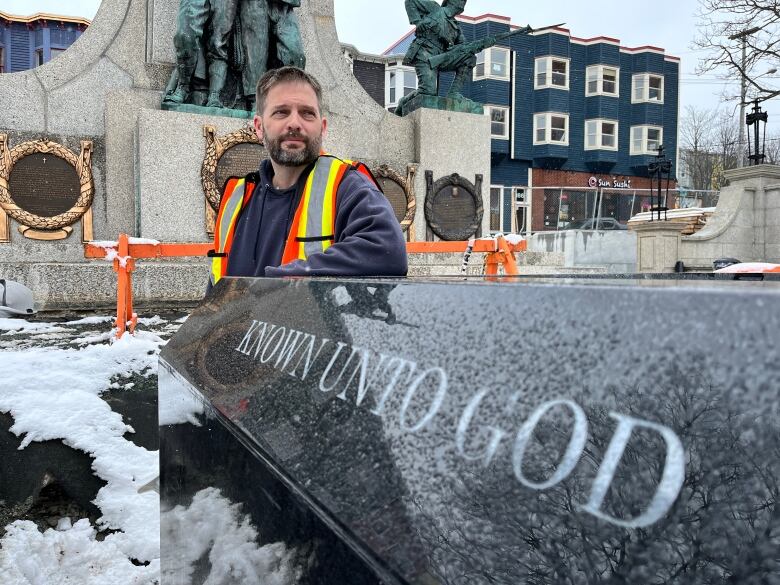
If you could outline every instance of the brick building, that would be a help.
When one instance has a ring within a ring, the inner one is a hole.
[[[10,73],[30,69],[48,62],[73,44],[90,24],[89,20],[82,18],[40,13],[29,16],[17,16],[0,11],[0,73]]]
[[[662,143],[676,170],[679,80],[679,59],[665,54],[664,49],[648,46],[634,48],[622,47],[619,40],[607,37],[580,39],[561,28],[528,35],[515,35],[480,53],[472,78],[463,90],[466,96],[485,105],[485,114],[492,118],[490,207],[492,231],[556,230],[570,222],[591,217],[615,217],[620,223],[650,205],[648,166]],[[349,45],[342,45],[358,79],[377,102],[392,111],[401,97],[416,88],[414,69],[402,65],[402,58],[415,36],[412,30],[381,55],[366,55]],[[457,17],[467,40],[474,40],[518,28],[505,16],[488,14],[477,17]],[[446,94],[454,74],[440,74],[440,95]],[[384,92],[379,87],[384,67]]]

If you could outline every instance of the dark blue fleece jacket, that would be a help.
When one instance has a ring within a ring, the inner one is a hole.
[[[239,217],[228,261],[227,275],[232,276],[402,276],[407,274],[407,258],[404,238],[388,200],[363,174],[353,170],[346,173],[338,190],[336,204],[335,241],[325,252],[309,255],[306,261],[299,260],[280,266],[287,238],[309,169],[303,173],[297,185],[287,190],[277,190],[272,186],[273,168],[268,159],[261,164],[258,183],[250,201]]]

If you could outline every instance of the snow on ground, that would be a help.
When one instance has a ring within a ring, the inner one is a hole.
[[[126,335],[120,340],[113,340],[107,331],[101,331],[94,325],[111,322],[111,317],[91,317],[61,324],[26,321],[17,319],[0,319],[0,412],[10,413],[15,421],[10,430],[22,439],[20,449],[35,441],[59,440],[92,456],[94,473],[108,483],[98,493],[95,503],[103,514],[94,527],[85,518],[73,524],[67,519],[61,520],[57,528],[41,533],[32,521],[16,521],[6,527],[7,533],[0,543],[0,582],[4,585],[47,585],[51,583],[97,584],[153,584],[159,581],[159,497],[153,490],[138,494],[138,489],[158,474],[158,452],[145,450],[122,437],[126,432],[135,432],[100,396],[111,387],[131,389],[133,385],[116,381],[134,374],[153,375],[157,374],[157,354],[166,341],[159,335],[167,335],[177,328],[158,316],[144,320],[147,326],[162,326],[161,332],[138,331],[135,336]],[[96,531],[113,530],[101,541],[96,539]],[[89,326],[80,334],[74,326]],[[15,336],[10,342],[3,339],[8,335]]]

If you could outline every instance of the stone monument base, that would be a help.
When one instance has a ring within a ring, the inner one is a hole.
[[[417,95],[406,104],[405,109],[407,115],[421,108],[426,108],[439,110],[479,114],[484,114],[483,105],[467,98],[459,99],[428,95]]]
[[[20,282],[32,290],[37,310],[106,310],[109,315],[115,312],[117,296],[117,276],[110,263],[103,260],[93,260],[88,262],[48,263],[20,263],[6,262],[0,263],[0,277]],[[133,273],[133,284],[134,306],[139,307],[156,307],[179,305],[191,305],[201,300],[205,294],[209,270],[209,259],[192,259],[184,261],[163,261],[141,260],[136,263],[136,269]]]
[[[419,108],[410,115],[415,127],[414,140],[415,160],[420,162],[415,177],[415,190],[417,201],[417,211],[414,223],[410,229],[414,229],[415,239],[421,241],[433,239],[432,233],[428,233],[424,209],[426,194],[426,184],[425,173],[430,170],[435,181],[456,171],[471,183],[475,183],[475,175],[482,174],[482,196],[483,209],[489,209],[490,161],[490,118],[480,115],[426,108]],[[487,234],[489,227],[489,214],[483,213],[480,236]]]
[[[160,105],[162,110],[194,114],[198,114],[210,116],[219,116],[231,118],[250,119],[253,117],[253,112],[247,110],[223,108],[200,106],[192,104],[172,104],[164,102]]]

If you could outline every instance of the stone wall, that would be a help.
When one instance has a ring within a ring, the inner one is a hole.
[[[759,165],[730,170],[725,172],[729,185],[721,190],[716,209],[704,228],[694,234],[682,237],[679,254],[687,269],[698,269],[711,270],[713,261],[719,258],[730,257],[746,262],[763,262],[780,263],[780,165]]]

